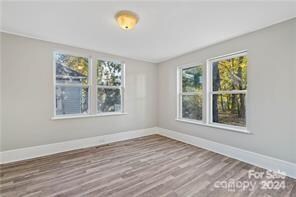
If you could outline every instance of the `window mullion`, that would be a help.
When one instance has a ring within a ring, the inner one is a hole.
[[[182,93],[179,93],[178,98],[179,96],[179,102],[180,100],[179,104],[178,108],[179,106],[179,111],[178,114],[179,112],[178,117],[179,117],[183,118],[182,111],[182,109],[183,97]]]
[[[55,83],[55,86],[59,86],[74,87],[89,87],[92,85],[88,84],[66,84],[68,83],[63,84],[59,83]]]
[[[196,92],[185,92],[181,93],[182,95],[187,96],[201,95],[204,94],[200,91]]]
[[[119,89],[123,87],[124,86],[109,86],[101,85],[97,85],[98,88],[109,89]]]
[[[209,93],[212,94],[214,95],[215,94],[246,94],[247,92],[247,90],[232,90],[228,91],[213,91]]]

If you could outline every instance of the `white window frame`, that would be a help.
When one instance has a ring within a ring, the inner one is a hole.
[[[52,73],[53,79],[53,114],[51,118],[53,120],[67,119],[80,118],[94,117],[109,116],[125,115],[129,114],[125,112],[124,102],[125,88],[125,63],[120,61],[112,60],[106,60],[111,61],[122,64],[122,79],[120,88],[121,88],[121,112],[115,112],[97,113],[97,79],[96,74],[97,64],[92,61],[95,60],[103,60],[107,58],[95,57],[81,53],[78,53],[61,50],[54,50],[53,53],[53,75]],[[89,69],[88,78],[88,84],[84,85],[68,84],[56,84],[56,54],[58,53],[73,56],[79,57],[83,57],[88,59],[88,71]],[[84,113],[78,114],[72,114],[56,115],[56,87],[60,85],[71,87],[88,87],[88,109],[87,113],[83,114]],[[106,86],[109,88],[111,86]]]
[[[178,83],[177,92],[177,119],[182,120],[188,121],[192,121],[198,123],[203,123],[204,117],[203,109],[204,109],[204,68],[203,64],[190,64],[186,65],[183,65],[178,67],[177,74],[177,85]],[[201,67],[202,69],[202,80],[203,78],[202,85],[202,90],[199,92],[183,92],[182,75],[183,70],[186,69],[193,68],[196,67]],[[182,110],[182,106],[183,96],[187,96],[188,95],[201,95],[202,97],[202,120],[198,120],[194,119],[183,118]]]
[[[72,117],[79,116],[79,117],[86,116],[90,115],[91,111],[91,106],[92,78],[92,60],[91,56],[90,56],[63,51],[54,51],[53,54],[53,77],[54,97],[54,111],[53,113],[56,118]],[[79,85],[80,84],[62,84],[56,83],[56,54],[61,54],[78,57],[87,58],[88,60],[88,80],[87,78],[88,83]],[[70,87],[80,87],[84,88],[87,87],[88,89],[88,108],[87,113],[71,114],[56,115],[56,87],[59,87],[57,86]]]
[[[208,103],[207,104],[207,110],[208,114],[207,123],[211,125],[216,125],[219,127],[227,127],[231,129],[242,130],[246,130],[247,128],[247,102],[245,102],[246,112],[245,116],[246,120],[246,126],[244,127],[226,124],[219,123],[213,122],[213,95],[228,94],[245,94],[246,101],[247,99],[247,89],[245,90],[240,90],[220,91],[213,91],[213,81],[212,77],[213,75],[213,71],[212,67],[214,62],[230,59],[237,57],[243,56],[247,56],[247,51],[240,51],[238,52],[221,56],[214,58],[209,59],[207,65],[207,73],[209,74],[208,78],[207,89],[207,99]]]
[[[119,64],[121,64],[122,68],[121,69],[121,85],[119,86],[112,86],[98,85],[97,82],[97,74],[96,75],[95,81],[96,87],[95,99],[96,97],[95,108],[96,114],[102,115],[123,114],[125,113],[124,102],[125,84],[125,63],[120,61],[110,60],[109,59],[107,60],[103,58],[96,58],[96,63],[95,69],[96,67],[96,72],[94,73],[98,73],[97,72],[98,66],[98,61],[113,62]],[[109,89],[118,89],[120,90],[121,100],[121,108],[120,112],[98,112],[97,99],[97,92],[98,88]]]
[[[206,68],[205,70],[203,64],[190,64],[182,66],[177,66],[177,116],[176,120],[187,123],[194,124],[226,130],[238,132],[246,134],[252,134],[248,129],[248,123],[247,119],[248,113],[248,97],[247,90],[243,90],[221,91],[212,91],[212,71],[213,71],[212,67],[212,63],[218,61],[229,59],[240,56],[248,56],[248,52],[249,51],[245,50],[240,51],[224,55],[208,59],[207,58]],[[193,67],[203,65],[203,87],[202,95],[203,93],[202,117],[202,121],[198,120],[182,118],[182,77],[182,69],[187,68]],[[245,98],[246,115],[245,113],[246,121],[246,126],[244,127],[218,123],[213,122],[212,101],[212,96],[215,94],[222,94],[220,93],[227,94],[240,94],[242,93],[246,95]],[[248,63],[248,69],[249,67],[249,61]]]

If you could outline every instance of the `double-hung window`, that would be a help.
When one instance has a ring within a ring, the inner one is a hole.
[[[205,84],[203,84],[202,75],[203,77],[203,65],[186,67],[182,66],[178,67],[178,87],[178,120],[182,120],[221,128],[225,128],[242,131],[246,132],[246,113],[247,77],[248,60],[246,51],[243,51],[215,58],[209,59],[207,63]],[[203,111],[203,102],[205,106]]]
[[[209,60],[210,83],[209,86],[210,110],[210,123],[216,124],[220,124],[237,127],[246,127],[246,105],[247,83],[247,69],[248,61],[246,52],[241,52],[235,54],[229,55],[222,57]]]
[[[203,101],[203,92],[202,94],[203,88],[203,79],[202,77],[203,73],[201,64],[196,66],[192,66],[180,67],[179,74],[180,81],[179,82],[180,86],[179,87],[179,112],[178,116],[182,118],[183,119],[190,119],[200,121],[203,119],[202,111]]]
[[[92,58],[84,56],[67,54],[68,53],[56,52],[54,54],[54,113],[54,118],[82,117],[107,115],[124,114],[124,107],[123,103],[124,93],[124,64],[114,61],[110,61],[96,60],[96,64],[92,64]]]
[[[90,112],[89,102],[90,98],[90,86],[91,82],[90,77],[90,60],[88,57],[76,56],[60,53],[56,52],[58,53],[54,53],[55,65],[55,80],[55,116],[78,115],[89,114]]]
[[[97,113],[106,113],[119,112],[123,112],[123,100],[124,82],[123,77],[124,69],[124,65],[120,63],[116,62],[110,61],[97,60]]]

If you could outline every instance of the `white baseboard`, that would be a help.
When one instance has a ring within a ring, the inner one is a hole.
[[[156,129],[160,135],[180,141],[189,144],[202,148],[224,155],[244,162],[263,168],[269,170],[284,172],[288,176],[292,178],[296,179],[296,164],[268,156],[249,151],[237,148],[227,145],[215,142],[197,137],[179,132],[161,128]]]
[[[149,128],[147,129],[135,130],[131,131],[121,132],[113,134],[93,137],[80,139],[56,143],[37,146],[30,147],[11,150],[0,152],[0,164],[8,163],[16,161],[24,160],[39,157],[57,153],[78,149],[101,145],[124,140],[132,139],[149,135],[156,134],[156,128]]]
[[[287,176],[296,179],[296,164],[260,154],[253,152],[237,148],[227,145],[215,142],[201,138],[170,130],[156,127],[152,128],[137,130],[123,132],[107,135],[94,137],[75,140],[57,143],[24,148],[0,152],[0,164],[8,163],[53,154],[72,150],[106,144],[114,142],[137,138],[154,134],[157,134],[183,142],[221,154],[259,167],[270,170],[285,172]]]

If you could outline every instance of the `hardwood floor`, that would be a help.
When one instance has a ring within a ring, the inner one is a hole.
[[[1,166],[1,178],[0,187],[1,196],[90,196],[120,196],[124,197],[135,196],[149,196],[153,197],[162,196],[170,197],[179,196],[253,196],[296,197],[296,180],[287,177],[283,179],[279,178],[269,180],[267,176],[257,179],[253,176],[248,178],[249,170],[266,173],[266,171],[260,168],[199,148],[180,142],[157,135],[153,135],[136,139],[113,143],[107,145],[71,151],[35,159],[7,164]],[[273,189],[264,190],[262,184],[270,180],[269,187],[273,186]],[[226,184],[233,182],[237,185],[226,188]],[[281,186],[278,190],[274,186]]]

